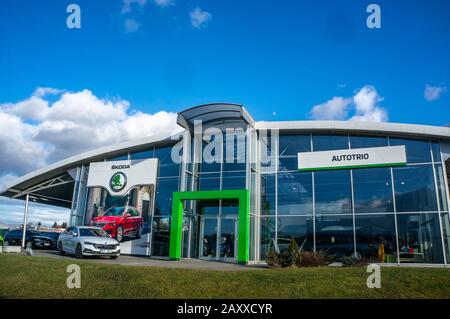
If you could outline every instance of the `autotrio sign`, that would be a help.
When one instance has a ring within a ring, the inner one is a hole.
[[[406,165],[406,155],[405,146],[400,146],[380,147],[366,148],[347,150],[325,151],[313,152],[304,152],[298,153],[298,169],[301,171],[328,170],[333,169],[358,168],[369,167],[392,166]]]
[[[136,186],[151,185],[155,185],[158,165],[158,159],[147,159],[143,160],[130,160],[124,161],[102,162],[90,163],[87,185],[89,187],[104,187],[112,196],[122,196],[128,193],[129,190]]]

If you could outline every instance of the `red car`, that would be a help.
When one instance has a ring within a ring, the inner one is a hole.
[[[135,208],[130,206],[126,207],[113,207],[108,209],[102,216],[98,217],[92,219],[91,225],[95,227],[99,227],[109,234],[119,242],[121,242],[124,236],[134,236],[135,238],[139,238],[141,233],[143,222],[142,214]]]

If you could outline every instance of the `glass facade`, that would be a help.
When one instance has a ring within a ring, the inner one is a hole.
[[[289,240],[295,239],[300,247],[307,250],[324,251],[337,260],[345,256],[354,256],[372,262],[395,263],[418,263],[441,264],[449,260],[450,250],[450,228],[445,171],[438,141],[399,138],[391,136],[367,136],[331,134],[306,134],[302,133],[285,135],[280,133],[277,140],[271,140],[271,150],[278,150],[278,165],[275,171],[266,172],[261,169],[260,200],[261,205],[260,250],[261,261],[270,249],[286,250]],[[297,153],[301,152],[393,146],[404,145],[407,157],[407,165],[399,167],[386,167],[298,172]]]
[[[424,263],[441,264],[450,261],[450,229],[446,172],[438,141],[400,138],[396,136],[366,136],[350,134],[290,132],[277,134],[271,132],[264,137],[255,131],[250,140],[244,139],[245,143],[232,148],[232,154],[227,154],[227,145],[233,141],[224,139],[220,149],[214,151],[231,160],[224,163],[208,163],[203,161],[192,164],[176,164],[171,161],[171,146],[154,146],[147,149],[125,154],[106,160],[159,158],[158,175],[153,204],[151,198],[146,205],[146,229],[152,232],[152,256],[168,257],[170,233],[170,220],[173,192],[181,190],[191,191],[249,189],[251,198],[250,235],[250,261],[264,261],[268,252],[274,249],[281,251],[288,248],[293,238],[302,250],[326,252],[335,259],[352,256],[373,262],[394,263]],[[237,241],[235,223],[238,208],[236,202],[219,200],[215,201],[190,201],[185,203],[182,250],[183,258],[209,258],[223,260],[235,254]],[[298,153],[303,152],[380,147],[404,144],[408,163],[404,166],[298,172]],[[90,190],[88,204],[93,197],[111,203],[116,199],[108,197],[101,192]],[[202,142],[199,149],[191,153],[201,155],[208,143]],[[248,161],[251,155],[256,157],[256,163]],[[138,198],[139,189],[129,196]],[[263,152],[270,162],[262,162]]]

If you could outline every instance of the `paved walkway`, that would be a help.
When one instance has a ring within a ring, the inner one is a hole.
[[[267,267],[263,265],[245,265],[245,266],[233,263],[229,263],[194,259],[176,261],[172,261],[145,257],[121,255],[118,259],[112,260],[105,258],[85,258],[84,261],[108,264],[131,266],[144,266],[183,269],[201,269],[206,270],[229,271],[238,271],[259,270]],[[48,250],[33,250],[34,256],[41,257],[47,257],[63,259],[69,259],[78,260],[71,256],[60,256],[56,251]]]

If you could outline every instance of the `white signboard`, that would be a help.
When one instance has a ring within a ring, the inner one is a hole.
[[[351,149],[328,151],[306,152],[298,153],[298,170],[304,171],[338,169],[367,167],[390,166],[406,165],[406,155],[405,146],[401,145],[401,146],[380,147],[353,149]]]
[[[87,185],[89,187],[103,187],[113,196],[123,196],[128,193],[129,190],[136,186],[149,185],[155,185],[156,181],[158,164],[158,159],[145,159],[143,160],[134,160],[114,161],[90,163]]]

